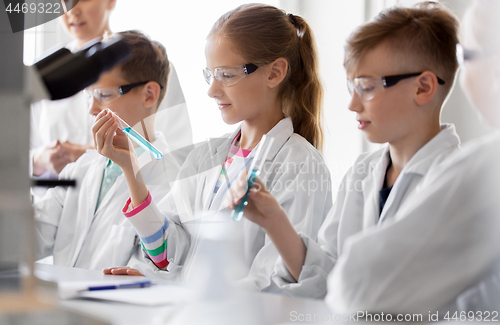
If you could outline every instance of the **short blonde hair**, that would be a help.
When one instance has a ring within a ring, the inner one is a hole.
[[[166,93],[168,77],[170,70],[169,62],[165,47],[161,43],[152,40],[147,36],[140,32],[135,30],[128,30],[117,34],[132,48],[132,55],[119,66],[120,72],[126,80],[132,83],[146,81],[156,81],[162,88],[160,92],[156,106],[157,109],[164,98]]]
[[[446,94],[451,90],[458,67],[456,55],[456,45],[459,41],[459,21],[453,13],[438,3],[427,1],[418,4],[413,8],[394,7],[383,11],[372,20],[356,29],[348,38],[345,48],[344,66],[348,70],[355,68],[367,53],[383,43],[388,45],[396,54],[402,54],[411,61],[411,65],[418,65],[421,69],[433,71],[439,77],[445,80]]]

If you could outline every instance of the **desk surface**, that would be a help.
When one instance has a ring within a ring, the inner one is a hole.
[[[59,300],[58,304],[63,307],[89,314],[115,324],[132,324],[136,325],[151,324],[265,324],[295,323],[300,319],[307,320],[307,317],[322,317],[323,321],[318,323],[326,324],[325,319],[332,316],[324,301],[292,298],[272,294],[248,292],[235,292],[229,297],[220,300],[202,301],[176,305],[152,307],[118,303],[78,299],[72,300]],[[35,269],[36,276],[44,280],[53,281],[108,281],[112,279],[124,279],[133,278],[137,281],[137,277],[104,275],[101,271],[89,270],[50,265],[36,264]]]

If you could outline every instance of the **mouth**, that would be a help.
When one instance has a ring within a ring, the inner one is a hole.
[[[80,29],[84,24],[85,26],[85,22],[72,22],[74,23],[70,23],[70,28],[75,29]]]
[[[230,106],[232,104],[217,103],[219,109],[222,110],[223,110]]]
[[[357,120],[358,124],[358,129],[363,130],[372,122],[369,121]]]

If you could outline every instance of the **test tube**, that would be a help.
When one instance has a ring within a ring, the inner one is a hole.
[[[152,154],[156,160],[162,159],[163,155],[157,148],[143,137],[131,127],[124,121],[115,113],[112,114],[118,119],[118,127],[130,138],[140,146],[144,149]],[[111,111],[108,109],[109,113]]]
[[[240,221],[243,215],[244,209],[248,204],[248,198],[250,194],[250,191],[254,185],[257,178],[259,176],[273,142],[275,139],[264,134],[257,148],[257,150],[250,166],[250,173],[247,174],[247,185],[248,187],[246,192],[242,198],[239,204],[235,206],[235,207],[231,214],[232,219],[236,221]]]

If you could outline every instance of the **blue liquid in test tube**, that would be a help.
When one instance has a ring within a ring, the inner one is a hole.
[[[232,219],[236,221],[240,221],[243,215],[244,209],[248,204],[248,200],[251,190],[255,183],[266,160],[268,154],[271,148],[274,138],[271,137],[269,138],[264,134],[259,144],[251,165],[250,167],[251,173],[247,177],[247,190],[244,195],[241,199],[239,204],[235,206],[234,210],[233,210],[231,215]]]
[[[238,221],[240,221],[243,215],[244,209],[248,203],[248,198],[250,194],[250,192],[255,183],[257,177],[258,177],[259,173],[257,170],[253,170],[247,180],[247,184],[248,188],[245,194],[241,199],[240,204],[236,205],[232,215],[233,220]]]
[[[163,156],[161,152],[153,146],[150,142],[145,139],[132,128],[130,126],[125,128],[122,131],[127,134],[130,138],[140,146],[151,153],[155,158],[155,159],[160,160]]]
[[[118,116],[116,113],[112,112],[113,115],[118,119],[118,126],[127,136],[144,149],[149,152],[158,160],[162,159],[162,153],[148,141],[137,132]],[[111,112],[107,107],[108,112]]]

